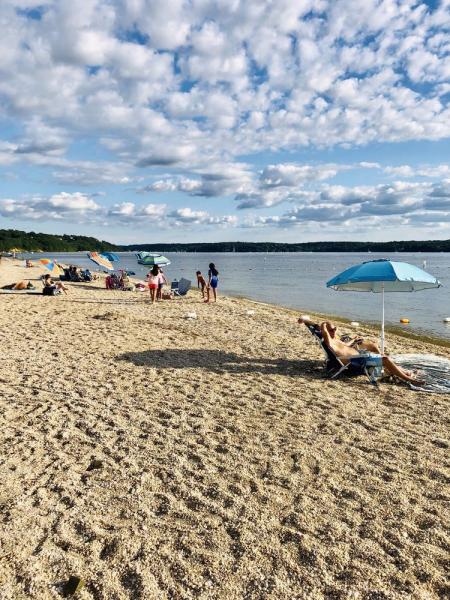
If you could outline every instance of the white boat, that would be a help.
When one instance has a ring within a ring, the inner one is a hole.
[[[136,253],[137,263],[148,266],[152,266],[156,264],[162,266],[166,266],[171,264],[171,261],[160,253],[156,253],[150,252],[143,251]]]

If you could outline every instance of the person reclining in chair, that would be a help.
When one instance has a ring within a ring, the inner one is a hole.
[[[337,327],[327,320],[318,325],[306,317],[303,316],[298,319],[298,323],[315,327],[321,334],[324,342],[336,355],[346,365],[351,358],[361,356],[368,352],[375,353],[381,355],[381,351],[375,343],[369,340],[366,341],[361,338],[356,338],[347,342],[343,341],[336,336]],[[382,363],[385,370],[388,374],[395,376],[414,385],[423,385],[425,382],[414,377],[411,372],[405,371],[397,365],[387,355],[382,355]]]

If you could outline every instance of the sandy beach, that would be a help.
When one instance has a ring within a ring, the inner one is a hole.
[[[333,381],[324,378],[322,352],[306,330],[296,323],[298,312],[242,299],[220,297],[217,304],[204,305],[196,289],[184,298],[149,305],[148,294],[104,290],[101,282],[69,284],[68,296],[0,295],[1,350],[0,397],[0,595],[3,600],[60,599],[69,576],[79,576],[85,584],[75,597],[98,600],[227,599],[342,599],[363,600],[448,598],[449,593],[448,485],[449,481],[448,396],[411,391],[406,385],[383,381],[377,389],[363,377]],[[389,334],[387,342],[390,352],[425,352],[450,358],[450,350]],[[35,280],[45,271],[40,268],[25,269],[20,261],[3,259],[0,264],[0,286],[25,278]],[[343,324],[342,331],[372,336],[372,331]],[[185,318],[195,310],[197,319]]]

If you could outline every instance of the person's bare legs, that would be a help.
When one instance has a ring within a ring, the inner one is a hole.
[[[204,301],[205,303],[209,303],[210,299],[210,287],[211,286],[207,285],[206,290],[206,299]]]
[[[217,293],[216,288],[212,288],[213,292],[214,302],[217,302]]]
[[[304,324],[307,326],[318,326],[318,324],[313,321],[306,316],[302,316],[298,319],[298,323],[300,324]]]
[[[383,365],[385,369],[388,373],[415,385],[423,385],[426,381],[417,379],[401,368],[397,365],[387,356],[383,356],[382,359]]]
[[[153,305],[155,302],[156,295],[157,289],[153,288],[150,288],[150,292],[151,302]]]
[[[364,340],[361,344],[358,344],[358,348],[359,348],[372,352],[379,354],[381,354],[381,352],[378,346],[373,342]]]
[[[64,292],[65,295],[67,295],[68,288],[66,286],[65,287],[63,283],[60,282],[56,284],[57,289],[58,289]]]

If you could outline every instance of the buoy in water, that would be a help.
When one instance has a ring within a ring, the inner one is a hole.
[[[450,323],[450,317],[447,317],[442,320],[446,323]]]
[[[406,318],[401,318],[400,321],[400,323],[405,324],[409,324],[410,322],[410,320]]]

